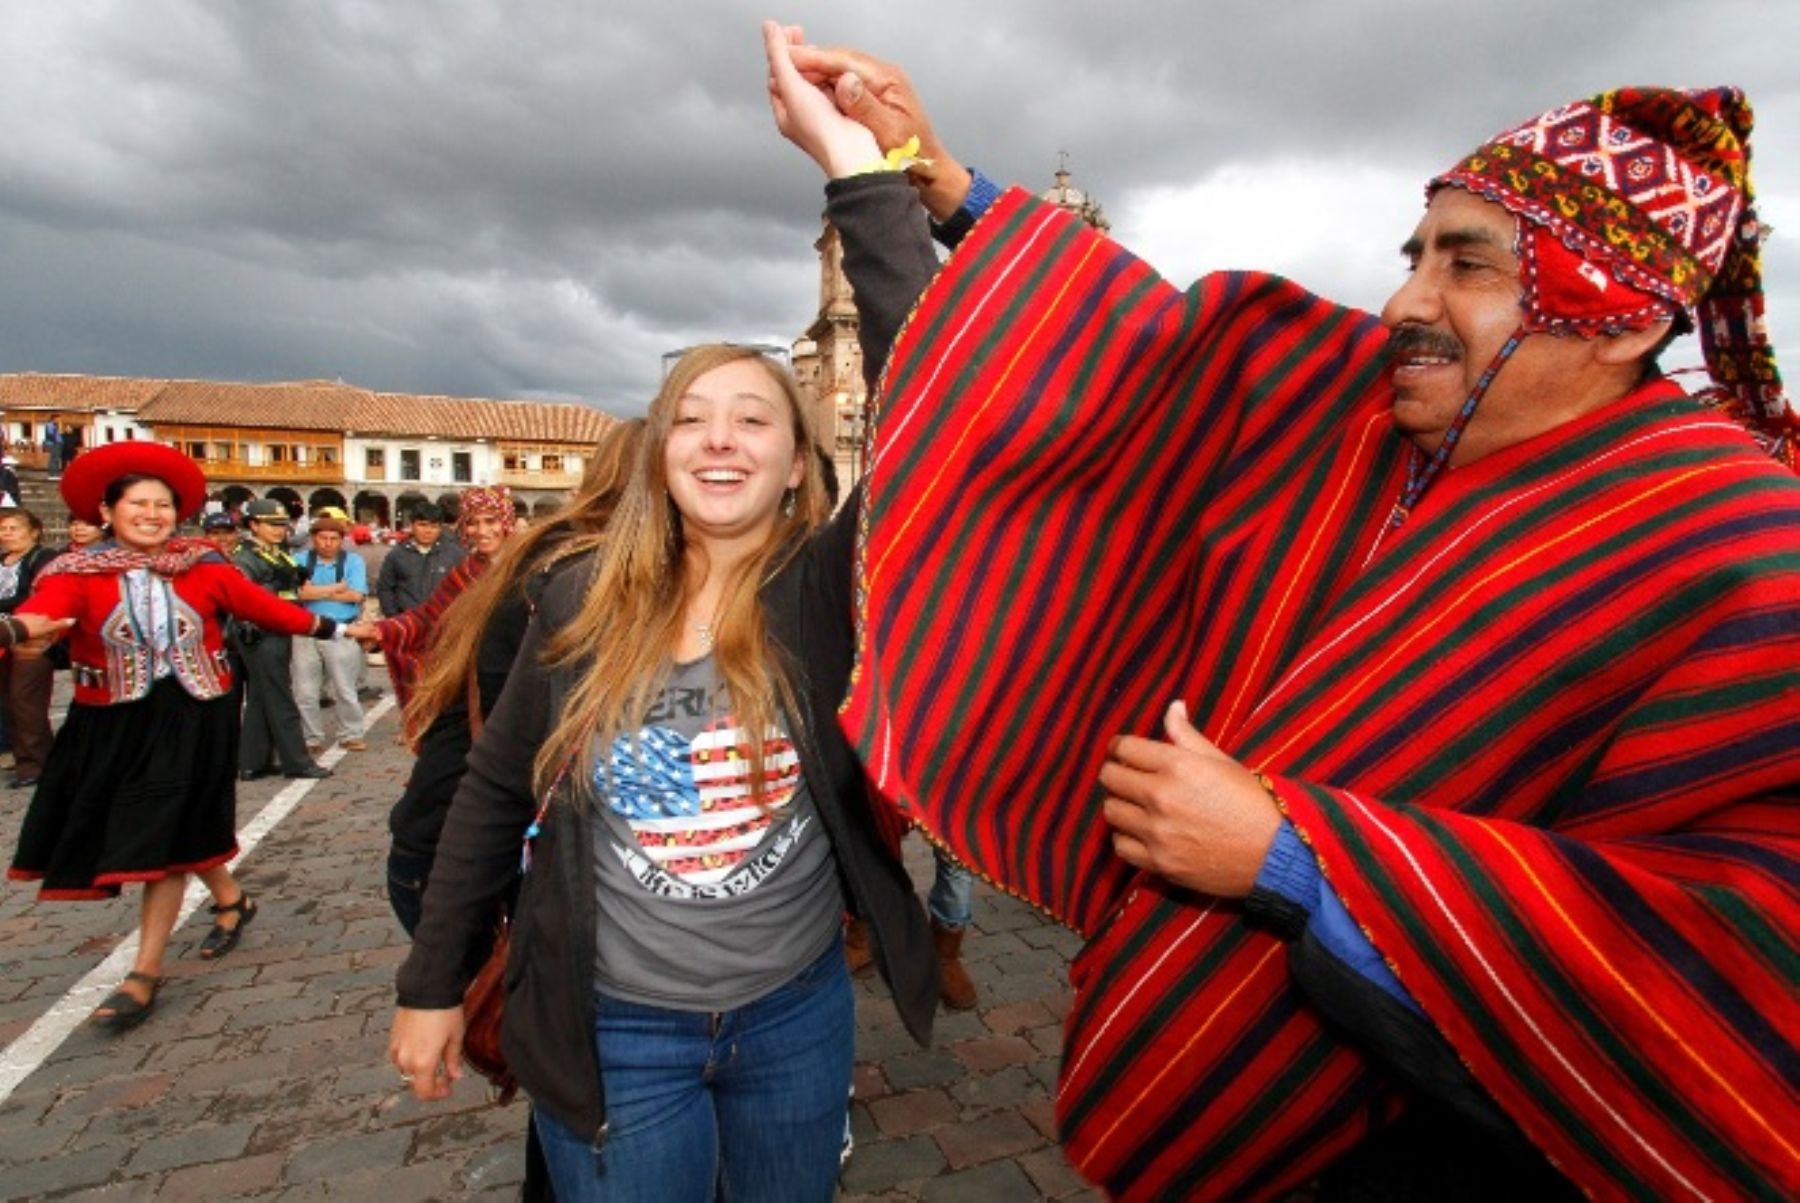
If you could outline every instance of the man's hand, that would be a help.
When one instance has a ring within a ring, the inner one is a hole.
[[[389,1059],[399,1071],[402,1083],[420,1100],[429,1101],[448,1097],[455,1082],[462,1077],[462,1043],[464,1031],[464,1017],[460,1006],[438,1010],[396,1009],[390,1035]]]
[[[792,62],[791,51],[802,35],[798,27],[784,27],[773,21],[765,21],[762,28],[769,69],[768,85],[772,112],[779,132],[814,159],[831,179],[849,176],[882,158],[871,132],[845,116],[821,86],[802,77]]]
[[[1165,716],[1167,743],[1128,735],[1115,738],[1098,779],[1107,793],[1103,815],[1113,830],[1113,849],[1128,863],[1179,886],[1229,899],[1248,895],[1283,819],[1271,796],[1248,770],[1214,746],[1190,724],[1184,703],[1172,703]]]
[[[793,45],[790,50],[791,61],[805,80],[830,87],[839,110],[871,131],[883,153],[906,144],[913,136],[919,137],[921,162],[907,172],[929,212],[941,222],[954,214],[966,196],[973,177],[950,153],[939,139],[906,73],[899,67],[853,49]]]

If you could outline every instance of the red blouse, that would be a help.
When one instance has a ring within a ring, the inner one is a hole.
[[[77,621],[67,634],[77,701],[88,705],[108,705],[146,697],[153,682],[154,650],[132,616],[124,572],[90,574],[48,571],[37,579],[33,595],[15,611]],[[182,686],[193,696],[203,700],[223,695],[232,686],[231,673],[224,653],[223,618],[236,616],[274,633],[303,636],[331,630],[333,625],[301,607],[275,598],[222,559],[204,559],[167,579],[173,596],[173,641],[166,653]]]

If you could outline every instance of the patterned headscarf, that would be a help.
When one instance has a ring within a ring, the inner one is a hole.
[[[499,518],[502,536],[510,536],[516,528],[517,514],[509,487],[505,485],[467,487],[460,492],[457,526],[459,534],[466,534],[468,525],[475,516],[490,515]]]
[[[1756,218],[1749,168],[1752,109],[1740,90],[1722,87],[1695,91],[1646,88],[1619,89],[1552,110],[1492,139],[1428,186],[1428,195],[1445,186],[1462,187],[1520,217],[1526,330],[1583,335],[1642,328],[1678,315],[1697,325],[1712,386],[1701,396],[1743,424],[1777,459],[1800,471],[1800,421],[1787,401],[1766,332],[1760,258],[1763,231]]]

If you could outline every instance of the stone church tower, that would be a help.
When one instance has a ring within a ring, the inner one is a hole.
[[[843,271],[841,238],[828,220],[815,246],[820,262],[819,311],[801,338],[793,344],[791,361],[803,400],[813,415],[815,429],[836,464],[841,495],[846,493],[860,476],[864,415],[867,393],[862,376],[862,353],[857,339],[858,325],[852,289]]]
[[[804,402],[814,415],[815,428],[834,458],[842,494],[846,494],[862,474],[867,402],[853,293],[842,267],[842,245],[837,231],[827,220],[815,245],[820,265],[819,310],[813,321],[792,347],[791,362]],[[1111,228],[1098,201],[1072,184],[1065,153],[1060,156],[1052,187],[1040,194],[1041,198],[1074,213],[1103,233]]]

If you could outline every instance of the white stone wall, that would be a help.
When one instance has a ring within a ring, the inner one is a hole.
[[[346,438],[344,470],[347,483],[354,486],[366,484],[414,484],[452,488],[462,484],[490,484],[499,478],[500,462],[498,449],[490,443],[437,439],[411,439],[352,436]],[[367,453],[372,447],[383,452],[384,469],[380,479],[372,478],[367,468]],[[415,479],[402,476],[403,452],[417,452],[419,472]],[[470,479],[465,482],[455,478],[455,457],[457,453],[468,454],[470,462]]]
[[[140,441],[155,441],[155,435],[149,428],[139,424],[130,413],[111,411],[96,411],[93,416],[93,426],[86,444],[90,447],[131,440]]]

